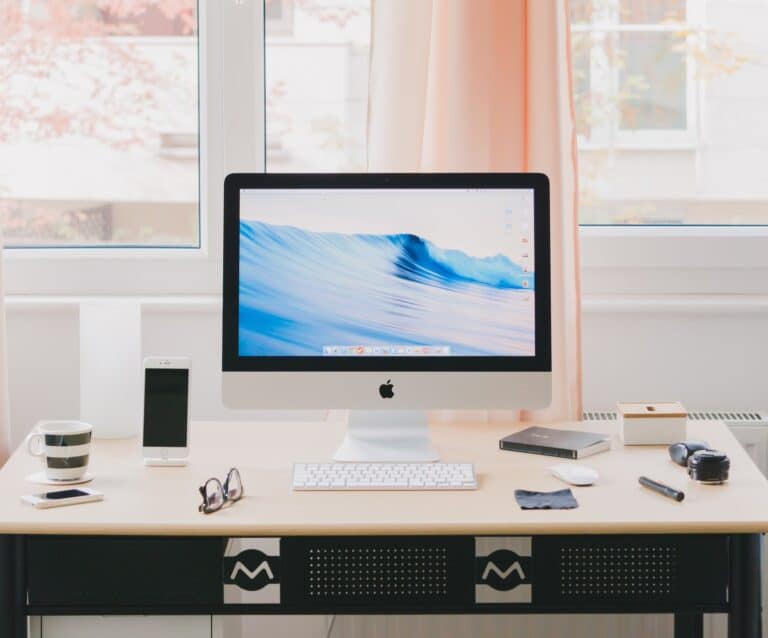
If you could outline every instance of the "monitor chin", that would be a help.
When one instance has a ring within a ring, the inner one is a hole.
[[[390,411],[444,409],[537,409],[547,407],[551,400],[551,372],[387,372],[335,372],[229,371],[222,374],[222,399],[227,408],[239,410],[276,410],[325,409]]]
[[[334,461],[345,462],[435,462],[440,460],[439,454],[432,444],[428,424],[428,412],[423,410],[353,410],[348,412],[346,434],[341,444],[334,454]]]

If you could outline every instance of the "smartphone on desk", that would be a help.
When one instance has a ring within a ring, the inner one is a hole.
[[[39,509],[43,509],[104,500],[104,495],[96,490],[88,488],[73,488],[31,495],[22,496],[22,501],[26,503],[30,504]]]
[[[185,357],[147,357],[144,361],[143,455],[145,465],[156,466],[186,466],[189,452],[188,435],[189,389],[190,359]]]

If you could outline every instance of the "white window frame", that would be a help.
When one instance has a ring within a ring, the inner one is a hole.
[[[221,290],[223,179],[230,171],[264,171],[264,144],[263,19],[263,5],[260,0],[199,0],[199,100],[200,184],[199,192],[200,248],[8,248],[3,251],[5,293],[13,295],[56,296],[129,295],[204,295],[219,294]],[[224,74],[223,69],[232,69],[237,71]]]
[[[620,0],[609,0],[591,23],[576,23],[571,26],[573,33],[588,34],[592,43],[590,55],[590,89],[597,94],[615,96],[619,90],[619,70],[609,67],[603,57],[603,40],[624,33],[674,33],[682,29],[690,29],[695,35],[703,23],[703,0],[686,0],[686,22],[655,24],[623,24],[619,22]],[[579,146],[584,150],[609,148],[618,149],[677,149],[694,148],[697,142],[698,120],[698,83],[695,60],[689,56],[685,59],[686,71],[686,129],[643,129],[627,130],[620,127],[618,108],[614,109],[604,126],[591,126],[589,139],[580,135]],[[689,36],[689,40],[697,35]]]
[[[164,296],[219,295],[221,288],[223,178],[228,172],[265,170],[263,0],[200,0],[200,217],[202,246],[198,249],[144,249],[118,248],[66,249],[13,249],[4,251],[5,293],[28,296],[149,295]],[[719,294],[724,301],[739,295],[768,295],[768,227],[663,227],[589,226],[580,228],[583,289],[586,294],[613,295],[646,295]]]
[[[632,296],[663,295],[720,295],[725,302],[747,295],[768,295],[768,226],[757,227],[647,226],[580,226],[582,291],[589,295],[627,295]]]

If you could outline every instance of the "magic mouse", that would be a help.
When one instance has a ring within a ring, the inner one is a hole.
[[[561,464],[549,467],[549,469],[554,476],[567,483],[578,486],[590,485],[596,482],[599,477],[597,471],[588,466],[575,464]]]

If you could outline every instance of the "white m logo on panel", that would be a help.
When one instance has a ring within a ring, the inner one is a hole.
[[[243,573],[251,580],[255,579],[260,573],[265,572],[269,580],[274,580],[274,575],[267,561],[262,561],[254,571],[249,570],[242,562],[238,561],[235,565],[229,579],[234,580],[239,573]]]
[[[525,580],[525,575],[519,562],[516,561],[505,570],[502,571],[495,563],[489,561],[482,575],[482,580],[487,580],[489,575],[492,573],[496,574],[500,579],[505,580],[514,572],[517,573],[521,581]]]

